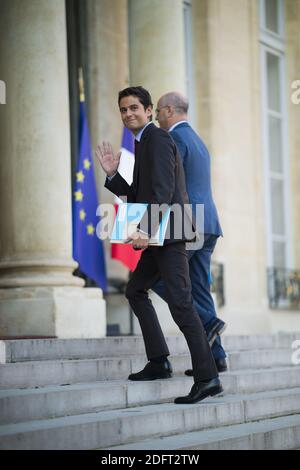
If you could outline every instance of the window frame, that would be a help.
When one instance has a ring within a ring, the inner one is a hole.
[[[266,27],[266,18],[265,13],[266,7],[265,9],[266,0],[259,0],[259,9],[260,25],[261,37],[267,37],[267,42],[273,41],[278,42],[284,43],[285,33],[285,19],[284,4],[284,0],[277,0],[278,4],[278,14],[279,14],[278,18],[279,22],[278,26],[279,32],[277,33],[271,30]]]
[[[285,242],[285,269],[293,269],[294,263],[292,248],[292,227],[291,206],[290,183],[290,171],[288,159],[287,109],[287,92],[285,71],[286,69],[286,63],[284,51],[284,43],[280,43],[279,47],[275,47],[274,38],[264,35],[260,42],[261,46],[260,58],[261,64],[262,106],[263,153],[264,157],[265,197],[266,228],[267,232],[267,261],[269,267],[273,267],[274,263],[273,242]],[[270,110],[268,107],[268,84],[267,53],[277,56],[279,60],[280,112]],[[282,172],[276,172],[271,170],[270,143],[269,136],[269,116],[273,116],[281,119],[282,159]],[[285,231],[284,235],[280,235],[273,233],[272,226],[272,213],[271,186],[272,180],[279,180],[283,182],[283,193],[284,227]]]

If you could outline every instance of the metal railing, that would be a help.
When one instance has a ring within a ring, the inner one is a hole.
[[[272,309],[283,309],[300,310],[300,271],[281,268],[268,268],[267,273],[268,291],[269,307]]]

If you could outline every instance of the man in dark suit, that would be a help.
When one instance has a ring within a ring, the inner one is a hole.
[[[224,330],[226,325],[222,320],[217,318],[213,299],[210,292],[210,270],[211,258],[218,238],[222,233],[216,208],[213,199],[211,186],[210,155],[204,143],[187,122],[188,104],[188,99],[178,92],[171,92],[162,96],[157,103],[156,117],[161,128],[167,130],[176,144],[183,164],[188,195],[194,213],[198,204],[204,204],[204,243],[201,248],[188,252],[190,276],[192,288],[193,303],[202,322],[209,340],[218,371],[223,372],[227,370],[226,355],[221,343],[220,335]],[[164,288],[163,281],[161,280],[152,289],[164,299]],[[192,375],[193,371],[189,369],[185,374]]]
[[[145,214],[136,233],[132,234],[133,246],[144,250],[126,290],[126,295],[133,310],[139,321],[144,340],[146,352],[149,361],[143,370],[129,376],[129,380],[151,380],[171,377],[172,370],[171,365],[167,358],[169,351],[155,311],[148,295],[148,291],[160,277],[164,282],[167,302],[173,318],[185,336],[191,355],[195,382],[189,394],[175,399],[175,403],[194,403],[221,392],[222,388],[216,367],[203,326],[193,306],[187,254],[185,248],[185,243],[190,237],[173,230],[176,223],[175,217],[170,222],[170,232],[162,247],[148,246],[149,239],[158,226],[149,212],[152,205],[175,204],[180,208],[186,224],[191,223],[185,215],[184,205],[188,204],[183,167],[175,144],[167,132],[156,127],[152,122],[152,104],[150,94],[143,87],[131,87],[120,91],[118,101],[123,124],[134,133],[136,143],[133,182],[130,187],[118,172],[120,153],[116,157],[109,143],[104,142],[96,149],[96,154],[107,176],[105,186],[117,196],[127,196],[128,202],[149,203],[148,210]]]

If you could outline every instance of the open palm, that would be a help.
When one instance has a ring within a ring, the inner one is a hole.
[[[96,156],[107,175],[110,176],[114,175],[117,171],[119,165],[121,153],[120,151],[115,157],[111,144],[108,142],[103,141],[102,144],[98,145],[96,150],[95,152]]]

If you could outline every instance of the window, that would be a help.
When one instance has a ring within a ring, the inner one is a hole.
[[[261,29],[264,30],[268,33],[275,36],[284,37],[284,11],[283,13],[284,7],[284,0],[260,0],[260,19]]]
[[[283,33],[284,27],[283,0],[260,0],[261,28],[260,40],[261,44],[262,88],[263,139],[264,143],[266,202],[267,226],[268,262],[269,266],[280,268],[292,268],[290,234],[289,195],[289,186],[287,154],[287,129],[285,85],[285,46]]]
[[[265,10],[265,23],[266,29],[267,29],[275,33],[279,34],[279,4],[278,0],[265,0],[264,4]]]

